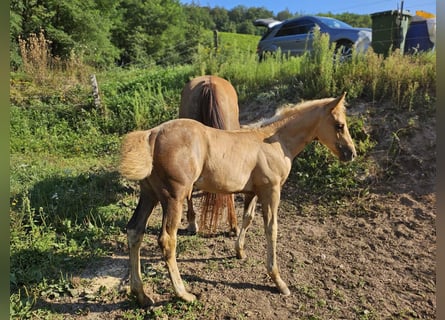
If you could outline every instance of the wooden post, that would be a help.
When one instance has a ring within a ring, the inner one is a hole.
[[[92,92],[94,100],[95,107],[101,111],[102,115],[106,116],[106,113],[103,107],[102,106],[99,93],[99,89],[97,81],[95,74],[90,75],[90,79],[92,87]]]
[[[215,52],[218,48],[218,31],[216,28],[213,33],[214,33],[214,46]]]

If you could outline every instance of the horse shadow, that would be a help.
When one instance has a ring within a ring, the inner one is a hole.
[[[21,248],[10,253],[11,291],[18,290],[21,286],[60,276],[87,265],[92,261],[101,257],[100,250],[93,250],[104,246],[100,228],[108,228],[125,229],[130,209],[123,201],[125,194],[134,192],[134,186],[122,182],[118,172],[101,169],[93,169],[88,172],[75,175],[61,175],[49,177],[38,182],[28,190],[14,196],[17,200],[15,216],[16,222],[27,237],[37,237],[39,245],[27,247],[16,245]],[[78,245],[86,242],[89,249],[84,255],[76,254],[69,254],[69,247]],[[61,266],[60,270],[55,266]]]
[[[196,273],[190,274],[185,273],[181,275],[184,280],[191,283],[195,282],[196,283],[207,284],[215,287],[219,285],[223,285],[238,290],[244,290],[249,289],[257,291],[275,293],[279,293],[278,288],[274,285],[266,285],[250,282],[243,282],[231,281],[220,279],[212,280],[203,278]],[[234,256],[229,257],[202,258],[178,259],[178,262],[189,262],[193,264],[197,263],[201,263],[205,264],[209,262],[209,261],[220,262],[222,263],[228,259],[238,259]]]
[[[29,202],[29,207],[35,210],[34,218],[36,223],[41,222],[58,229],[64,220],[69,220],[73,223],[80,223],[90,220],[99,224],[103,221],[110,220],[109,213],[99,209],[115,203],[120,209],[125,206],[122,201],[124,194],[134,192],[134,188],[129,184],[124,184],[117,171],[108,171],[104,169],[93,169],[75,176],[67,175],[53,176],[37,182],[31,189],[17,197],[23,199],[27,198]],[[40,211],[38,215],[36,211]]]
[[[54,313],[77,315],[82,312],[111,312],[121,310],[132,310],[140,308],[134,296],[129,293],[129,282],[128,259],[122,255],[117,257],[104,257],[95,261],[92,270],[83,271],[73,274],[73,277],[80,277],[85,280],[92,280],[108,276],[115,277],[119,282],[114,288],[110,287],[104,289],[100,289],[92,294],[85,292],[80,292],[76,297],[61,299],[56,298],[50,299],[40,296],[36,301],[36,308],[43,310],[48,310]],[[278,289],[272,285],[265,285],[256,283],[225,280],[211,280],[192,272],[185,272],[182,276],[185,281],[189,282],[191,287],[202,285],[215,287],[223,285],[238,290],[252,290],[265,293],[269,292],[274,294],[278,293]],[[149,308],[155,308],[182,301],[171,292],[162,290],[163,293],[147,292],[151,295],[156,295],[155,303]],[[216,257],[214,258],[202,258],[180,259],[177,261],[182,262],[198,263],[207,264],[209,260],[221,263],[227,259],[224,257]],[[162,261],[161,257],[154,258],[141,258],[141,266],[158,265]],[[157,285],[170,286],[170,282],[167,278],[167,269],[161,271],[157,270],[156,273],[163,273],[166,280]],[[195,292],[199,300],[206,290]],[[94,284],[91,284],[88,290],[93,290]],[[112,297],[107,297],[107,293],[112,293]]]

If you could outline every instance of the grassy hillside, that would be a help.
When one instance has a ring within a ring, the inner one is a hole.
[[[222,47],[226,50],[233,50],[237,51],[242,54],[249,53],[255,53],[260,36],[241,34],[230,33],[224,32],[219,32],[220,43]]]

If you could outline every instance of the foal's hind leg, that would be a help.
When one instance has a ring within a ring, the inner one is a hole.
[[[138,303],[143,307],[147,307],[155,302],[145,294],[141,277],[140,256],[140,248],[148,219],[153,209],[159,201],[146,180],[145,180],[140,183],[140,196],[138,204],[130,220],[127,225],[127,236],[129,249],[130,263],[130,286],[131,292],[136,296]]]
[[[235,244],[236,255],[238,259],[243,259],[247,257],[244,250],[244,244],[246,232],[250,225],[253,220],[255,213],[255,208],[257,201],[257,196],[248,194],[245,195],[244,207],[243,220],[242,227],[239,233],[238,238]]]
[[[169,274],[177,296],[187,302],[193,302],[196,298],[194,295],[186,291],[185,287],[181,278],[177,264],[176,257],[177,231],[180,223],[182,212],[182,206],[183,200],[179,201],[176,199],[171,198],[162,202],[163,212],[162,230],[158,242],[161,249],[168,268]]]

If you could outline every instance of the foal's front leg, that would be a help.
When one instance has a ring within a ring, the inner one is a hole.
[[[244,249],[245,236],[248,228],[253,220],[255,213],[255,209],[257,201],[257,196],[252,194],[246,194],[245,196],[244,207],[242,227],[239,233],[237,240],[235,244],[236,256],[240,259],[245,259],[246,255]]]
[[[268,195],[271,197],[262,197],[261,201],[264,223],[267,245],[267,262],[266,262],[268,274],[269,274],[281,293],[286,296],[290,294],[290,291],[285,283],[281,278],[278,267],[276,259],[276,250],[277,234],[278,228],[277,221],[278,207],[280,199],[280,189],[274,190]]]
[[[162,230],[158,242],[163,254],[164,259],[166,262],[169,274],[177,296],[187,302],[192,302],[197,298],[186,290],[180,275],[176,259],[177,231],[180,223],[182,212],[182,205],[183,201],[179,201],[176,199],[168,199],[162,203],[163,209],[163,213]]]

